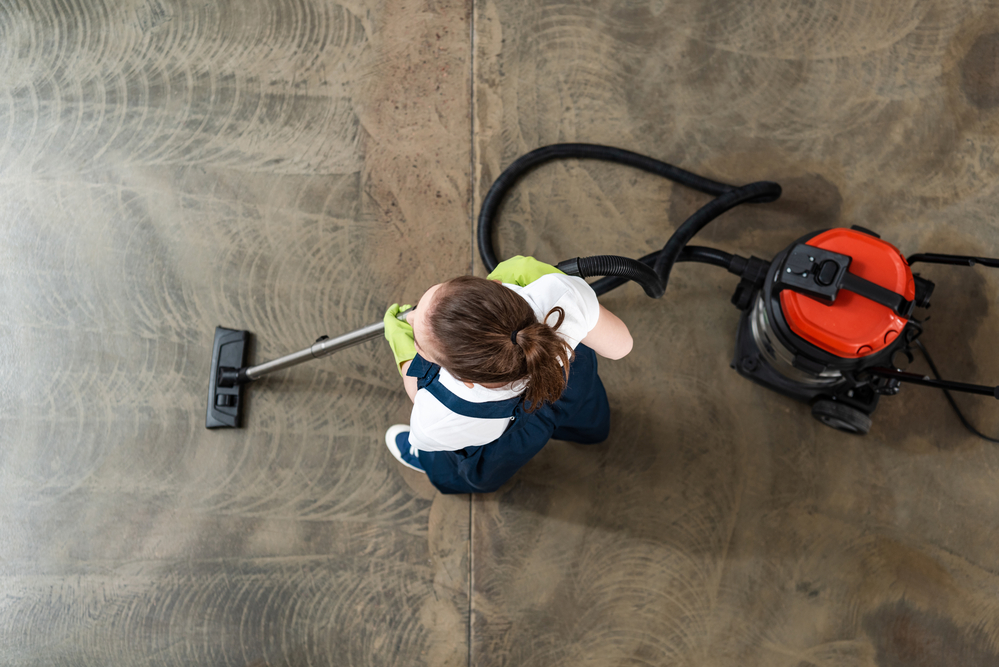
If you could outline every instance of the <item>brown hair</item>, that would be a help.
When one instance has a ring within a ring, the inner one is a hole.
[[[529,403],[527,409],[532,412],[543,404],[557,401],[567,385],[570,362],[574,354],[572,348],[556,332],[564,320],[565,314],[563,308],[555,307],[546,315],[545,322],[539,322],[530,304],[514,291],[496,282],[473,276],[461,276],[442,285],[428,318],[436,355],[442,366],[462,381],[483,384],[512,382],[522,379],[528,380],[525,398]],[[559,316],[554,325],[547,324],[548,318],[556,312]]]

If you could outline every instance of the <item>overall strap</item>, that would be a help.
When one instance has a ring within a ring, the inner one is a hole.
[[[417,354],[411,363],[406,376],[417,378],[419,389],[423,389],[429,384],[436,380],[440,370],[440,366],[429,362]]]
[[[446,407],[453,412],[466,417],[484,419],[498,419],[512,417],[517,407],[521,402],[522,397],[516,396],[505,400],[477,403],[459,397],[445,387],[439,380],[440,366],[429,362],[417,355],[411,364],[406,375],[418,378],[418,389],[425,389]]]

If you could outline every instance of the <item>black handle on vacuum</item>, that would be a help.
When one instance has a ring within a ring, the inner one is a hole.
[[[915,384],[989,396],[999,399],[999,386],[995,387],[981,385],[977,385],[934,379],[928,376],[915,374],[884,368],[873,368],[868,371],[877,375]],[[967,266],[972,267],[978,264],[992,268],[999,268],[999,259],[982,257],[933,253],[920,253],[909,256],[907,260],[909,265],[919,262],[958,266]],[[932,366],[935,373],[936,368]]]
[[[907,262],[911,265],[917,262],[931,263],[960,266],[974,266],[977,264],[993,268],[999,268],[999,259],[991,258],[933,253],[922,253],[912,255],[907,258]]]
[[[999,400],[999,386],[995,387],[982,385],[978,385],[935,379],[928,376],[910,373],[886,368],[877,367],[866,370],[872,374],[914,384],[975,394],[991,396]]]

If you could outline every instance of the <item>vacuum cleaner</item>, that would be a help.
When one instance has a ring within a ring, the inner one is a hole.
[[[904,382],[943,389],[962,422],[977,435],[996,442],[971,427],[953,400],[950,390],[999,398],[999,387],[943,380],[919,339],[925,319],[918,318],[916,309],[928,309],[935,285],[911,270],[918,262],[970,267],[980,265],[999,269],[999,258],[925,253],[906,256],[875,232],[858,226],[818,230],[803,236],[768,260],[752,256],[746,258],[716,249],[689,244],[698,231],[725,212],[740,204],[765,204],[780,197],[780,185],[765,180],[738,187],[709,179],[658,160],[618,148],[588,144],[556,144],[535,150],[517,159],[498,177],[485,197],[478,220],[477,238],[481,259],[489,272],[500,263],[493,250],[492,228],[506,194],[521,177],[543,163],[561,159],[590,159],[613,162],[655,174],[715,197],[679,226],[662,249],[637,259],[608,255],[571,258],[555,265],[568,275],[598,279],[590,284],[598,295],[634,280],[652,298],[662,298],[673,266],[679,262],[700,262],[722,267],[740,278],[731,301],[741,312],[731,367],[750,381],[811,406],[813,416],[827,426],[852,434],[868,433],[880,396],[897,394]],[[206,427],[240,427],[244,386],[263,376],[381,336],[385,326],[379,322],[334,339],[323,337],[302,351],[256,366],[245,365],[250,332],[217,327],[214,338]],[[917,348],[927,360],[935,377],[898,370],[896,362],[900,354],[912,362]]]

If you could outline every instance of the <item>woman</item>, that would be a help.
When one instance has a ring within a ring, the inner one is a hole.
[[[596,295],[583,279],[569,276],[534,259],[517,256],[500,264],[486,279],[464,276],[429,288],[403,323],[396,317],[402,309],[396,303],[385,313],[386,335],[414,406],[410,424],[390,427],[385,440],[395,459],[412,468],[426,472],[431,482],[443,493],[478,493],[496,491],[552,438],[586,444],[602,442],[609,433],[609,408],[605,391],[597,373],[596,354],[616,360],[631,352],[632,338],[624,322],[598,303]]]

